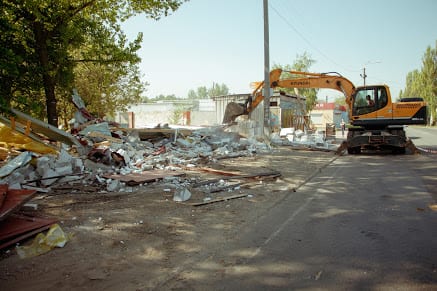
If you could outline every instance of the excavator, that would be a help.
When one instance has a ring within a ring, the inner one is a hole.
[[[347,104],[350,123],[346,140],[341,147],[347,149],[348,154],[359,154],[364,149],[377,150],[390,149],[394,153],[404,153],[411,142],[407,139],[404,128],[407,125],[427,124],[427,106],[421,97],[403,98],[398,102],[393,102],[388,85],[370,85],[355,87],[351,81],[337,73],[314,73],[295,71],[285,71],[292,74],[293,78],[281,79],[282,69],[275,69],[270,72],[270,85],[271,89],[282,88],[324,88],[337,90],[343,93]],[[238,116],[249,114],[264,100],[263,92],[264,82],[258,82],[252,94],[244,104],[236,103],[229,103],[225,110],[224,123],[233,122]]]

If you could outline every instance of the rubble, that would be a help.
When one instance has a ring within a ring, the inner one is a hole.
[[[0,183],[7,183],[18,189],[33,187],[42,190],[60,183],[66,184],[79,179],[90,185],[96,182],[108,191],[124,191],[126,185],[133,186],[152,182],[181,174],[185,168],[201,167],[206,164],[216,162],[221,159],[252,156],[256,153],[271,151],[270,146],[253,138],[244,138],[234,132],[227,132],[221,127],[210,127],[187,131],[181,131],[173,130],[173,136],[167,135],[171,129],[165,128],[166,135],[152,137],[150,131],[146,141],[141,138],[140,130],[123,131],[116,127],[112,127],[106,122],[88,125],[74,135],[83,145],[83,155],[78,156],[71,152],[71,148],[62,146],[57,154],[50,154],[39,155],[32,152],[23,152],[0,169]],[[284,129],[279,133],[272,134],[270,142],[274,145],[287,145],[311,149],[334,150],[339,146],[329,142],[319,133],[309,134],[300,130]],[[89,122],[90,118],[87,114],[85,119]],[[25,161],[17,162],[26,157]]]
[[[46,193],[51,192],[77,194],[120,192],[132,192],[151,183],[161,182],[164,193],[172,194],[172,200],[176,202],[185,202],[190,200],[194,194],[202,193],[204,201],[187,204],[197,206],[251,196],[239,190],[255,179],[261,182],[266,179],[274,179],[282,175],[277,172],[264,172],[248,175],[240,173],[216,170],[209,166],[223,159],[242,157],[251,157],[259,153],[267,153],[273,150],[271,145],[286,145],[304,149],[330,150],[337,147],[321,133],[310,133],[292,129],[282,129],[280,133],[272,133],[269,144],[253,137],[253,123],[247,121],[244,126],[248,135],[241,135],[233,130],[221,126],[193,129],[164,127],[140,129],[120,129],[117,124],[93,117],[86,109],[79,95],[75,91],[72,98],[77,110],[71,122],[72,127],[71,134],[53,128],[42,122],[19,113],[21,126],[2,116],[0,126],[0,185],[8,185],[7,191],[27,191],[32,194],[13,208],[14,212],[27,203],[30,209],[38,210],[38,204],[28,202],[37,192]],[[8,242],[0,241],[1,245],[8,246],[47,229],[57,221],[52,219],[45,220],[33,217],[34,224],[24,226],[25,234],[16,232],[29,217],[15,215],[20,222],[12,221],[10,217],[5,218],[0,226],[2,230],[8,229],[3,238],[7,238]],[[185,178],[186,171],[208,172],[220,177],[216,179],[202,181],[197,178]],[[0,188],[0,207],[5,205],[6,197]],[[226,196],[222,197],[214,195],[220,192]]]
[[[336,152],[339,146],[339,141],[334,138],[327,138],[327,137],[324,131],[305,131],[298,129],[297,131],[293,128],[282,128],[280,132],[272,134],[271,139],[272,144],[276,145],[291,146],[297,148],[313,150],[331,151]]]

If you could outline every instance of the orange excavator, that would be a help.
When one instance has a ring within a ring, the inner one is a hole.
[[[270,88],[327,88],[337,90],[343,93],[347,104],[350,124],[348,128],[348,135],[343,147],[347,148],[349,154],[358,154],[364,149],[390,149],[396,153],[404,153],[409,143],[404,130],[404,125],[427,124],[427,107],[422,98],[405,98],[393,103],[388,85],[370,85],[355,87],[351,81],[337,73],[313,73],[294,71],[286,71],[295,77],[281,80],[282,69],[275,69],[270,72]],[[262,92],[264,83],[259,81],[253,93],[244,104],[231,103],[226,107],[223,123],[233,122],[239,115],[250,114],[264,99]]]

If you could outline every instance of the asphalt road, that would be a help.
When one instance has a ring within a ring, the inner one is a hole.
[[[294,193],[288,195],[267,213],[239,234],[231,243],[211,251],[211,256],[179,271],[179,282],[169,282],[166,287],[176,289],[209,290],[437,290],[437,212],[428,207],[436,203],[437,195],[437,164],[433,155],[397,155],[364,154],[355,156],[347,155],[339,157]]]
[[[410,126],[406,128],[406,133],[408,137],[412,140],[415,145],[421,149],[425,150],[431,150],[432,152],[436,151],[437,153],[437,128],[435,127],[426,127],[414,126]]]

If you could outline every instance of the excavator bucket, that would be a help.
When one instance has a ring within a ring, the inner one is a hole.
[[[223,124],[228,124],[233,123],[238,116],[243,115],[248,113],[244,104],[240,104],[235,102],[229,102],[226,107],[224,116],[223,120]]]

